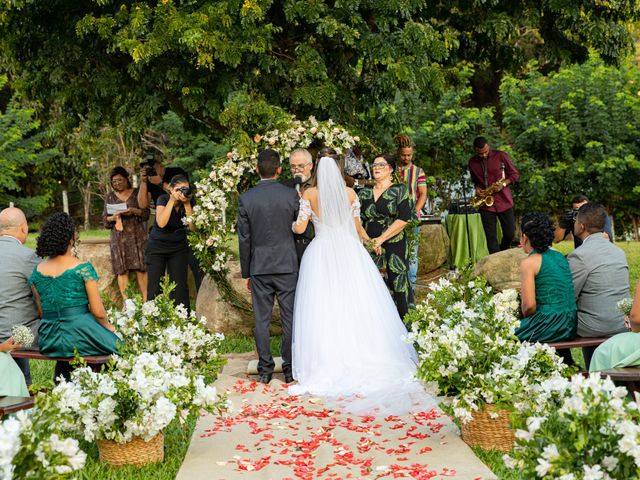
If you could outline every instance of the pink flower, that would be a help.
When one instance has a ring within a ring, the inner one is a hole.
[[[227,154],[227,158],[230,160],[232,160],[234,156],[233,153],[234,152],[228,152]]]
[[[314,135],[316,134],[318,130],[317,129],[316,127],[312,127],[310,130],[310,133]]]
[[[261,135],[257,134],[254,137],[254,141],[255,143],[259,143],[261,141],[262,137]]]
[[[269,145],[273,145],[275,144],[277,140],[276,137],[270,137],[268,141]]]
[[[212,246],[214,242],[212,238],[208,238],[206,241],[206,245],[208,246]]]
[[[303,127],[298,127],[297,132],[300,133],[304,133],[306,129]]]

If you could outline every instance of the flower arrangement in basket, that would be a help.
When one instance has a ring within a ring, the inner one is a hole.
[[[162,430],[177,416],[182,422],[191,414],[203,409],[211,412],[220,413],[227,409],[226,399],[218,394],[215,387],[206,385],[203,378],[187,366],[180,357],[169,353],[143,353],[136,356],[116,357],[105,371],[97,373],[86,366],[73,371],[69,382],[64,381],[54,388],[52,395],[58,399],[58,406],[63,416],[65,427],[81,435],[88,441],[97,441],[102,459],[113,465],[140,464],[163,460]],[[131,441],[137,446],[132,451]],[[117,444],[127,446],[119,449]]]
[[[596,373],[587,378],[581,375],[574,375],[571,379],[542,383],[533,399],[522,404],[512,420],[516,429],[516,445],[512,453],[504,457],[507,467],[518,471],[521,478],[537,478],[566,480],[627,479],[640,478],[640,410],[638,404],[627,399],[627,390],[623,387],[616,387],[610,379],[603,379]]]
[[[48,396],[39,396],[36,400],[36,407],[29,411],[18,411],[15,416],[6,419],[0,423],[0,479],[4,480],[47,479],[56,480],[70,477],[85,466],[86,455],[80,448],[77,440],[64,437],[59,420],[59,414],[56,403]]]
[[[565,366],[551,347],[539,344],[520,343],[514,333],[519,323],[516,313],[519,305],[515,289],[495,293],[481,277],[472,280],[452,281],[445,279],[431,285],[431,291],[424,302],[408,315],[413,328],[408,337],[417,345],[419,359],[418,376],[434,395],[446,395],[445,408],[460,421],[464,440],[473,445],[510,451],[514,440],[508,417],[518,403],[529,396],[531,387],[546,379],[559,377]]]

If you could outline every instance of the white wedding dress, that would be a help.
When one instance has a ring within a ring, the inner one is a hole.
[[[342,176],[334,160],[324,157],[318,163],[317,170],[319,205],[320,213],[313,212],[307,199],[300,199],[300,211],[297,222],[311,218],[315,228],[315,237],[306,250],[302,259],[295,299],[293,337],[293,373],[299,384],[289,386],[289,393],[294,395],[309,394],[323,397],[331,404],[357,414],[401,414],[410,411],[423,411],[435,407],[436,400],[425,393],[423,386],[415,379],[417,355],[413,347],[405,341],[407,331],[398,314],[395,305],[379,272],[357,235],[354,220],[361,213],[358,198],[350,205]]]

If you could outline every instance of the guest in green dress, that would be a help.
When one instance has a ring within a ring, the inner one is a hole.
[[[617,334],[598,346],[593,355],[589,367],[590,372],[600,371],[612,368],[635,367],[640,366],[640,282],[637,283],[632,308],[628,318],[625,319],[625,323],[631,331]]]
[[[0,379],[0,396],[28,397],[29,394],[24,375],[21,370],[15,362],[9,352],[23,347],[14,341],[12,337],[4,342],[0,343]]]
[[[576,335],[577,323],[576,307],[571,272],[566,259],[560,252],[550,249],[554,235],[554,224],[546,214],[538,213],[524,214],[521,223],[521,246],[528,255],[520,264],[522,312],[524,317],[515,333],[520,340],[547,343],[573,339]]]
[[[115,333],[115,328],[109,321],[98,290],[97,280],[98,276],[91,263],[79,261],[72,253],[76,240],[74,221],[65,213],[54,213],[44,224],[37,240],[36,253],[45,260],[35,267],[30,280],[42,318],[39,329],[39,348],[41,353],[50,357],[73,357],[76,350],[80,356],[109,354],[117,352],[120,339]],[[69,370],[59,362],[56,366],[56,378],[61,374],[68,376]]]
[[[393,174],[396,168],[396,161],[389,155],[380,155],[373,160],[373,175],[375,183],[373,188],[364,188],[358,193],[361,204],[361,220],[366,233],[375,243],[375,250],[372,254],[372,258],[378,267],[384,274],[387,286],[393,298],[401,318],[405,316],[414,303],[413,292],[409,280],[409,270],[407,238],[405,228],[407,224],[413,217],[414,211],[407,187],[403,184],[393,184]]]

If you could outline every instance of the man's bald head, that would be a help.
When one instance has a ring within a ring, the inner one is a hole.
[[[28,235],[28,228],[26,216],[19,208],[10,207],[0,211],[0,235],[5,235],[12,236],[19,240],[21,243],[25,243]]]

